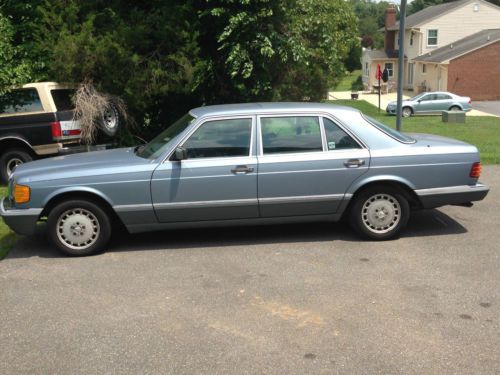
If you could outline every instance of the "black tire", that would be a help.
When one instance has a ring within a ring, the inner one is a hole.
[[[461,108],[458,106],[453,106],[449,108],[449,111],[461,111]]]
[[[410,211],[409,204],[402,192],[394,188],[387,186],[376,186],[363,191],[357,195],[349,213],[349,219],[351,227],[359,234],[365,238],[373,240],[387,240],[397,237],[408,222]]]
[[[2,153],[0,157],[0,179],[2,183],[7,183],[11,173],[14,167],[20,164],[28,162],[34,160],[30,153],[23,149],[17,148],[15,149],[10,149]]]
[[[111,101],[105,111],[102,117],[99,122],[99,126],[100,130],[105,136],[112,137],[116,136],[119,130],[122,125],[122,121],[118,110],[116,105]]]
[[[68,200],[62,202],[52,209],[48,216],[47,225],[47,232],[49,240],[61,251],[66,254],[72,256],[86,256],[101,252],[103,251],[108,243],[111,236],[112,228],[110,219],[107,213],[95,203],[87,200]],[[83,241],[80,243],[75,241]]]
[[[402,110],[402,116],[405,117],[409,117],[413,115],[413,111],[411,107],[403,107]]]

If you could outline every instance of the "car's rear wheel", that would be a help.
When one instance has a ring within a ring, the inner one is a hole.
[[[449,111],[455,111],[455,112],[457,111],[461,111],[461,108],[457,106],[453,106],[451,107],[450,107]]]
[[[386,240],[396,237],[407,224],[409,217],[409,204],[407,200],[401,192],[394,188],[386,186],[379,186],[370,188],[362,192],[356,197],[349,214],[350,224],[359,234],[366,238],[374,240]]]
[[[413,110],[409,107],[403,107],[402,110],[402,116],[405,117],[409,117],[413,114]]]
[[[49,239],[58,249],[68,255],[75,256],[85,256],[97,253],[103,251],[109,240],[111,235],[111,222],[107,213],[93,202],[84,200],[68,200],[59,204],[49,213],[47,223]]]
[[[11,149],[4,152],[0,157],[0,178],[1,182],[6,183],[16,167],[19,165],[33,160],[32,156],[29,153],[22,149]]]

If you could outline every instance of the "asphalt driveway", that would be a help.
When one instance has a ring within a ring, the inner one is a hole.
[[[472,104],[472,108],[479,111],[497,116],[500,116],[500,101],[487,101],[477,102],[473,101]]]
[[[485,167],[482,180],[493,188],[487,199],[471,208],[450,207],[413,214],[406,234],[399,240],[383,242],[363,242],[358,240],[345,225],[320,224],[167,232],[120,237],[107,254],[84,258],[60,257],[41,236],[22,238],[8,257],[0,263],[0,374],[94,374],[98,373],[199,374],[298,374],[313,373],[336,374],[492,374],[500,372],[500,249],[498,237],[500,217],[500,166]]]

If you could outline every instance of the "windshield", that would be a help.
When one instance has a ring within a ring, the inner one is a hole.
[[[412,101],[415,101],[419,99],[425,94],[426,94],[426,92],[422,92],[424,93],[421,93],[415,96],[408,100]]]
[[[147,144],[138,149],[137,155],[144,158],[154,159],[160,156],[165,150],[169,142],[174,138],[184,131],[192,122],[195,118],[189,114],[186,114],[162,132]]]
[[[372,125],[381,131],[385,133],[395,139],[403,143],[415,143],[416,141],[412,138],[407,135],[404,134],[397,131],[397,130],[393,129],[386,125],[368,116],[364,116],[367,121]]]

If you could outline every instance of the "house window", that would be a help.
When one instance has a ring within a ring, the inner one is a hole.
[[[410,37],[410,46],[413,46],[413,40],[414,34],[415,33],[411,32]]]
[[[393,63],[385,63],[385,69],[389,70],[388,71],[388,75],[389,77],[393,77]]]
[[[426,64],[422,64],[422,73],[425,74],[426,72]]]
[[[437,46],[438,44],[438,30],[436,29],[430,29],[432,30],[428,30],[427,45],[430,46]]]

